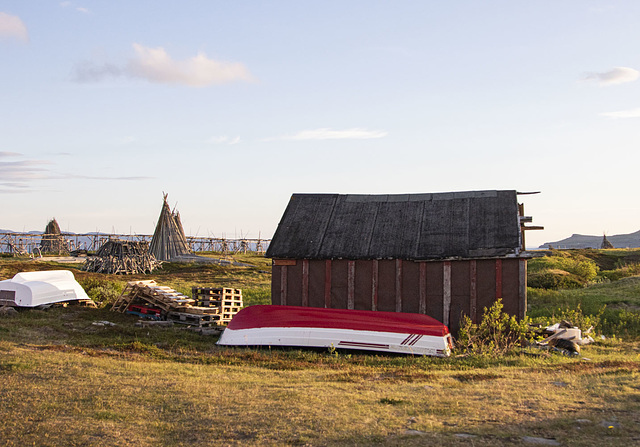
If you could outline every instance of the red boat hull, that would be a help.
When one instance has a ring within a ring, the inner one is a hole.
[[[260,305],[246,307],[234,317],[217,344],[233,346],[287,346],[310,347],[329,347],[422,355],[448,356],[452,345],[451,338],[447,327],[431,317],[420,314],[300,307],[294,306]]]

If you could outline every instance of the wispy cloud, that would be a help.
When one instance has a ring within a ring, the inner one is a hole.
[[[601,73],[588,73],[582,80],[597,82],[599,85],[604,86],[614,85],[636,81],[640,76],[640,71],[627,67],[616,67],[609,71]]]
[[[74,78],[76,82],[84,83],[87,82],[97,82],[109,78],[119,77],[125,75],[125,71],[120,67],[114,64],[106,63],[99,65],[88,61],[77,63],[74,72]]]
[[[73,5],[71,1],[63,1],[59,3],[60,7],[67,8]],[[84,7],[76,7],[75,10],[82,13],[89,14],[90,12],[88,8]]]
[[[58,177],[53,177],[60,179],[75,179],[98,180],[107,180],[111,181],[113,180],[132,181],[147,180],[155,178],[150,176],[94,176],[71,174],[63,174]]]
[[[292,135],[287,135],[265,139],[265,141],[276,140],[330,140],[353,139],[377,139],[386,137],[389,134],[385,131],[375,130],[370,130],[362,128],[353,128],[341,130],[335,130],[328,128],[318,128],[320,129],[304,130]]]
[[[213,144],[223,144],[232,145],[236,144],[240,142],[240,137],[238,136],[234,137],[222,136],[215,136],[208,139],[206,143]]]
[[[30,192],[35,181],[44,179],[50,177],[50,172],[45,166],[51,163],[45,160],[19,160],[21,161],[0,162],[0,177],[3,181],[0,189],[0,193]]]
[[[47,181],[77,179],[92,180],[103,180],[112,181],[116,180],[125,181],[134,181],[147,180],[153,178],[148,176],[100,176],[82,175],[60,172],[56,172],[50,168],[54,163],[48,160],[19,160],[17,161],[0,161],[0,194],[9,193],[27,193],[36,191],[36,185],[41,184],[38,189],[42,189],[41,183]],[[21,156],[21,154],[9,152],[0,152],[0,157],[5,156]]]
[[[19,183],[5,182],[0,182],[0,194],[19,194],[32,192],[27,185]]]
[[[22,156],[23,154],[15,152],[5,151],[0,151],[0,158],[5,157],[13,157]]]
[[[627,110],[612,112],[608,112],[602,113],[599,115],[615,119],[636,118],[640,118],[640,108],[636,108],[634,109]]]
[[[18,16],[14,16],[0,11],[0,39],[16,39],[26,43],[29,41],[29,37],[26,25],[22,21]]]
[[[149,48],[134,42],[133,47],[135,55],[125,64],[105,64],[99,65],[92,62],[85,62],[77,66],[75,70],[75,79],[80,82],[93,82],[120,76],[143,79],[153,83],[185,85],[195,87],[201,87],[238,81],[252,81],[253,77],[242,63],[215,60],[209,58],[203,53],[199,53],[195,56],[184,60],[174,60],[163,47]]]

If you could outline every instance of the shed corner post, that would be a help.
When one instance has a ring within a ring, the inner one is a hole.
[[[521,320],[525,318],[527,310],[527,262],[526,258],[520,258],[519,261],[519,314],[518,316]]]
[[[443,264],[443,324],[449,326],[450,315],[451,299],[451,261],[444,261]]]

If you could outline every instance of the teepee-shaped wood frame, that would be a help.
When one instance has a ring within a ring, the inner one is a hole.
[[[607,239],[606,234],[604,234],[600,249],[611,249],[615,248],[611,242]]]
[[[42,253],[54,253],[61,254],[69,252],[68,244],[61,233],[59,225],[54,217],[47,225],[41,240],[40,249]]]
[[[164,194],[164,202],[150,246],[149,251],[154,255],[157,260],[164,261],[168,261],[174,258],[191,254],[191,250],[187,242],[186,237],[180,219],[179,213],[171,211],[167,201],[168,194]]]

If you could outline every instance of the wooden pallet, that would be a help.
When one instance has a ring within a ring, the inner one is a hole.
[[[243,300],[217,300],[215,301],[196,301],[195,305],[199,307],[211,308],[228,307],[243,307]]]
[[[233,296],[234,295],[241,296],[242,294],[241,289],[227,288],[220,288],[198,287],[192,287],[192,294],[195,298],[196,295],[229,295]]]
[[[215,314],[194,314],[183,312],[167,312],[167,321],[173,321],[174,323],[185,324],[200,327],[217,326],[228,321],[223,319],[221,315]]]
[[[138,291],[136,287],[137,282],[128,282],[121,294],[111,307],[111,311],[119,312],[124,313],[131,302],[133,302],[137,295]],[[151,281],[141,281],[138,283],[151,283],[155,284],[155,281],[149,280]]]
[[[190,298],[166,286],[160,286],[153,280],[129,282],[120,296],[113,305],[111,310],[119,312],[126,312],[132,304],[140,304],[153,307],[161,310],[161,316],[176,323],[186,324],[199,327],[215,325],[217,326],[226,325],[243,306],[241,289],[223,288],[193,288],[194,296],[205,298],[203,301]]]
[[[214,288],[192,287],[192,297],[197,300],[196,305],[200,307],[225,308],[235,307],[236,308],[242,308],[243,304],[242,293],[241,289],[227,288]]]
[[[205,307],[192,306],[184,308],[184,312],[192,314],[209,315],[217,314],[221,313],[219,308],[211,307]]]
[[[136,281],[128,282],[127,285],[120,296],[113,305],[111,311],[125,312],[130,304],[138,300],[144,301],[165,311],[176,310],[189,306],[196,301],[168,287],[160,286],[153,280],[148,280],[144,281]]]

